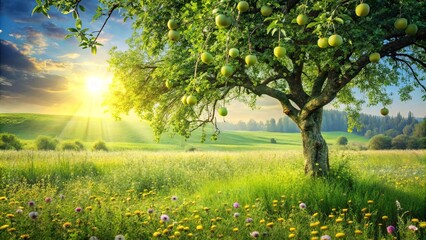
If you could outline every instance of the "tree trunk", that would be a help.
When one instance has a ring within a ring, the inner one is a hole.
[[[298,125],[301,131],[302,138],[303,144],[303,149],[305,161],[305,174],[310,175],[314,177],[326,176],[329,170],[329,165],[328,148],[327,144],[323,138],[321,132],[321,127],[323,110],[319,109],[314,112],[306,119],[299,122]]]

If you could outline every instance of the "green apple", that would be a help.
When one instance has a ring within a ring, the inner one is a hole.
[[[415,36],[417,34],[418,28],[416,24],[409,24],[406,29],[405,32],[407,35],[411,36]]]
[[[370,10],[370,9],[369,5],[365,3],[360,3],[362,4],[357,5],[355,11],[356,15],[360,17],[363,17],[368,15]]]
[[[272,8],[269,6],[262,6],[261,9],[261,14],[266,17],[270,16],[272,13]]]
[[[251,55],[247,55],[245,58],[245,60],[246,64],[250,66],[256,64],[257,62],[257,57],[255,55],[249,54]]]
[[[168,34],[168,38],[173,41],[178,41],[180,39],[180,35],[178,31],[173,30],[169,30]]]
[[[214,59],[212,55],[210,53],[206,52],[205,52],[201,54],[201,59],[203,63],[208,64],[212,63]]]
[[[337,47],[341,45],[342,45],[343,41],[342,37],[339,35],[335,34],[331,36],[328,39],[328,43],[330,46]]]
[[[369,58],[370,62],[375,63],[379,62],[380,58],[381,57],[379,53],[376,52],[371,54],[370,53]]]
[[[221,74],[226,77],[228,77],[232,75],[233,71],[234,71],[232,66],[228,65],[224,65],[226,66],[222,66],[221,69]]]
[[[388,115],[389,111],[386,107],[383,107],[380,111],[380,113],[384,116]]]
[[[298,25],[305,25],[307,24],[309,20],[307,16],[304,14],[299,14],[297,17],[296,21]]]
[[[274,48],[274,54],[277,58],[281,58],[285,56],[286,53],[286,49],[284,47],[278,46]]]
[[[395,21],[394,26],[397,30],[402,30],[406,29],[408,22],[406,18],[399,18]]]
[[[195,96],[191,95],[189,95],[186,99],[186,103],[189,105],[193,105],[197,104],[197,98]]]
[[[184,94],[181,98],[181,102],[185,105],[187,104],[187,96],[185,95]]]
[[[317,42],[317,45],[321,48],[327,48],[329,46],[328,42],[328,38],[322,37],[324,38],[319,38]]]
[[[174,30],[178,28],[178,24],[176,20],[172,19],[170,19],[167,24],[167,25],[170,30]]]
[[[249,9],[249,5],[248,2],[244,1],[240,1],[237,6],[238,11],[241,12],[245,12]]]
[[[170,80],[166,80],[166,83],[165,84],[168,89],[169,89],[173,88],[173,84],[174,85],[172,81]]]
[[[219,115],[224,117],[227,116],[228,112],[227,108],[225,107],[221,107],[218,109],[218,113]]]
[[[216,16],[215,21],[216,25],[221,28],[226,28],[231,25],[231,21],[229,17],[225,15],[221,14],[220,14]]]
[[[229,54],[228,52],[229,56],[231,56],[233,58],[235,58],[239,56],[239,50],[235,48],[231,48],[230,50],[229,48]]]

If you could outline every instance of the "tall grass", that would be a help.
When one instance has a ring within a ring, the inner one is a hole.
[[[364,239],[384,236],[386,225],[406,224],[412,217],[425,220],[426,204],[426,155],[426,151],[356,152],[335,152],[331,154],[332,171],[329,177],[318,180],[303,175],[303,158],[299,151],[221,152],[149,152],[137,151],[115,152],[60,152],[6,151],[0,153],[0,195],[8,199],[3,204],[0,200],[0,212],[13,213],[21,206],[26,214],[34,210],[42,212],[36,226],[27,218],[16,215],[13,221],[3,216],[0,223],[17,230],[10,232],[0,231],[0,238],[30,234],[32,239],[87,239],[92,234],[107,240],[120,233],[126,234],[131,239],[148,239],[158,230],[170,229],[168,233],[161,232],[163,237],[172,237],[177,226],[170,228],[166,225],[157,223],[162,213],[168,213],[175,223],[191,227],[189,232],[182,232],[182,237],[192,232],[201,239],[221,237],[247,239],[251,231],[260,230],[269,234],[274,239],[283,239],[294,233],[300,239],[309,239],[311,230],[310,223],[317,221],[329,226],[328,233],[345,232],[349,237],[357,229],[362,229]],[[92,208],[91,213],[76,214],[73,209],[79,206]],[[355,222],[344,226],[334,223],[337,218]],[[200,224],[207,228],[216,225],[218,229],[214,231],[195,229]],[[33,209],[26,204],[32,199],[42,208]],[[224,222],[215,224],[209,220],[220,215]],[[256,223],[246,225],[244,218],[255,218]],[[241,221],[231,216],[237,211],[241,214]],[[44,203],[46,197],[54,198],[53,204]],[[308,207],[302,211],[298,207],[302,201]],[[146,214],[148,208],[156,209],[154,215]],[[73,227],[64,229],[65,222],[71,222]],[[237,201],[241,207],[236,209],[231,205]],[[171,196],[178,196],[178,201],[170,201]],[[269,221],[275,224],[273,228],[266,226]],[[397,209],[397,199],[403,209]],[[296,227],[297,231],[291,232],[289,227]],[[404,213],[404,221],[397,220]],[[138,209],[144,213],[138,216]],[[367,219],[365,213],[371,213]],[[95,226],[99,231],[92,231]],[[67,197],[59,199],[62,194]],[[389,217],[385,222],[383,216]],[[425,235],[412,235],[416,237]]]

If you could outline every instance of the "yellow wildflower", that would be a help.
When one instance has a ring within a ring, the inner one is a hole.
[[[63,228],[68,228],[72,226],[73,225],[69,222],[66,222],[63,224]]]
[[[240,230],[237,228],[233,228],[233,232],[238,232]]]
[[[327,226],[322,226],[321,225],[320,230],[324,231],[329,229],[329,227]]]
[[[291,238],[293,238],[297,235],[293,233],[291,233],[291,235],[290,233],[288,237]]]
[[[29,234],[24,234],[19,237],[22,239],[29,239],[30,238]]]
[[[336,238],[344,238],[346,236],[345,233],[341,233],[343,232],[339,233],[336,234]]]
[[[201,225],[199,225],[195,228],[198,230],[203,230],[203,226]]]
[[[9,227],[9,225],[2,225],[0,228],[0,230],[3,230]]]
[[[159,232],[154,232],[153,235],[153,237],[157,237],[161,236],[161,233]]]
[[[357,235],[361,235],[362,233],[362,231],[357,229],[356,231],[355,229],[355,234]]]
[[[274,224],[273,222],[269,222],[269,224],[268,222],[266,226],[271,228],[275,225]]]

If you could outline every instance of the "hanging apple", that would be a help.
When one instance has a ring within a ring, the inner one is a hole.
[[[309,20],[307,16],[304,14],[299,14],[297,17],[296,21],[298,25],[305,25],[307,24]]]
[[[397,30],[403,30],[407,28],[407,26],[408,22],[406,18],[399,18],[395,21],[394,26]]]
[[[167,25],[170,30],[174,30],[178,28],[178,24],[176,20],[172,19],[170,19],[167,24]]]
[[[232,75],[233,71],[234,71],[232,66],[228,65],[224,65],[226,66],[222,66],[221,70],[221,74],[226,77],[228,77]]]
[[[319,38],[317,42],[317,45],[321,48],[327,48],[329,46],[328,42],[328,38],[324,37],[323,38]]]
[[[331,36],[328,39],[328,43],[330,46],[337,47],[341,45],[342,45],[343,41],[342,37],[339,35],[335,34]]]
[[[212,63],[214,59],[212,55],[210,53],[206,52],[205,52],[201,54],[201,59],[203,63],[208,64]]]
[[[362,4],[357,5],[355,11],[356,15],[360,17],[363,17],[368,15],[370,10],[370,9],[369,5],[365,3],[360,3]]]
[[[218,110],[218,114],[223,117],[227,116],[228,112],[227,108],[225,107],[220,107]]]
[[[195,96],[191,95],[190,94],[187,98],[186,96],[186,102],[187,104],[192,106],[193,105],[197,104],[197,98]]]
[[[255,55],[249,54],[251,55],[247,55],[245,58],[245,61],[247,65],[251,66],[257,63],[257,57]]]
[[[286,52],[286,49],[284,47],[278,46],[279,47],[275,47],[274,50],[274,54],[277,58],[281,58],[285,56]]]
[[[241,12],[245,12],[249,9],[249,5],[248,2],[244,1],[240,1],[237,6],[238,11]]]
[[[230,50],[229,48],[229,54],[228,52],[229,56],[231,56],[233,58],[235,58],[239,56],[239,50],[235,48],[231,48]]]
[[[380,58],[381,58],[380,53],[375,52],[375,53],[370,54],[369,57],[370,62],[375,63],[379,62]]]
[[[173,41],[178,41],[180,39],[180,35],[178,31],[173,30],[169,30],[168,34],[168,38]]]
[[[272,13],[272,8],[269,6],[262,6],[261,8],[261,12],[262,16],[267,17],[271,15]]]

